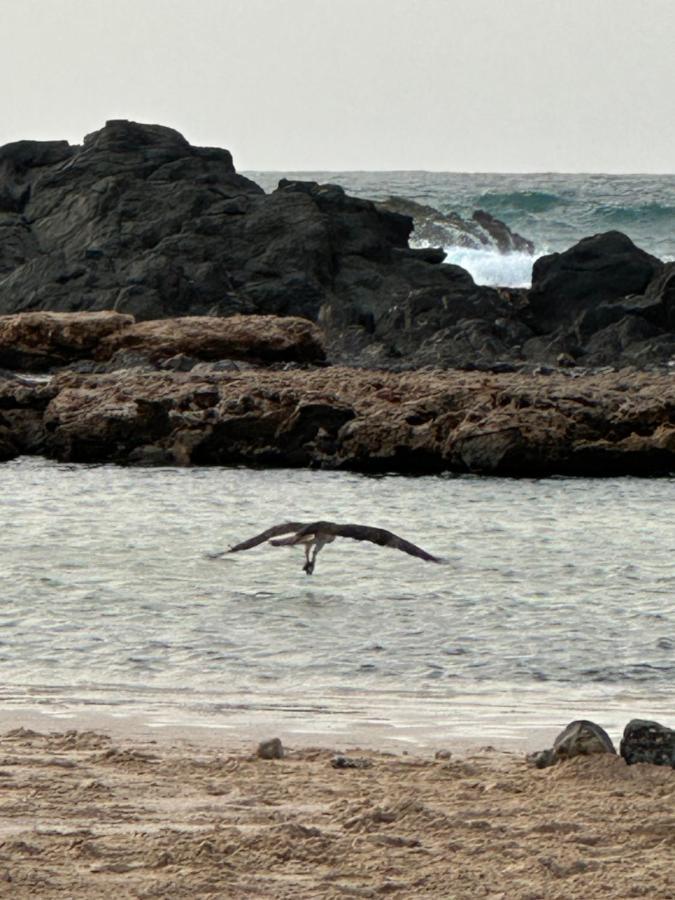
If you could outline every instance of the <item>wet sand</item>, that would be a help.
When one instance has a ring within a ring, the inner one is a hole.
[[[452,758],[436,758],[433,750],[411,754],[342,747],[290,747],[282,760],[261,760],[255,754],[255,742],[206,730],[177,732],[136,728],[128,720],[111,731],[13,728],[0,734],[0,896],[19,898],[271,898],[416,897],[507,900],[552,900],[572,898],[675,898],[675,770],[647,765],[628,766],[617,756],[582,757],[543,771],[528,767],[520,750],[451,747]],[[337,749],[365,762],[363,768],[337,769],[331,764]]]

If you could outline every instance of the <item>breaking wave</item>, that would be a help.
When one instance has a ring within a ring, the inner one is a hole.
[[[531,283],[533,262],[543,253],[530,254],[521,252],[505,254],[499,253],[495,248],[474,249],[453,246],[445,248],[447,255],[445,262],[460,266],[469,272],[477,284],[487,286],[516,287],[529,287]]]

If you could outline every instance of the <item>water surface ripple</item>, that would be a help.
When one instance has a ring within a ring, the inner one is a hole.
[[[349,473],[209,468],[126,469],[107,466],[65,466],[38,459],[22,459],[2,465],[2,552],[4,574],[0,620],[0,661],[5,705],[144,711],[158,721],[200,722],[227,727],[245,722],[255,711],[296,717],[298,731],[311,731],[313,717],[345,729],[356,719],[397,729],[444,728],[446,733],[501,735],[594,712],[619,723],[634,714],[658,716],[675,709],[675,570],[673,566],[675,479],[578,479],[514,480],[471,477],[367,477]],[[302,573],[302,550],[263,547],[233,556],[209,560],[210,554],[283,519],[356,521],[389,527],[447,559],[446,566],[431,565],[394,551],[344,540],[324,549],[311,579]]]

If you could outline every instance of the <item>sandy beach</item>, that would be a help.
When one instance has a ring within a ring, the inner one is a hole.
[[[329,898],[386,896],[507,900],[538,900],[645,897],[654,900],[675,898],[675,770],[649,765],[627,766],[621,758],[607,755],[575,759],[541,771],[528,766],[521,751],[491,748],[439,748],[441,753],[378,752],[356,747],[287,747],[284,759],[258,759],[255,743],[213,735],[113,731],[32,729],[23,726],[2,730],[0,737],[0,896],[27,898],[171,897],[176,898]],[[334,768],[337,751],[356,761],[358,768]]]

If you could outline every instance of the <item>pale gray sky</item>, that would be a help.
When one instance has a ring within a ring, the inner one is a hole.
[[[0,84],[0,144],[23,138],[65,138],[75,143],[113,117],[175,126],[193,143],[225,146],[233,152],[237,169],[421,169],[459,171],[542,171],[675,172],[675,0],[191,0],[0,0]]]

